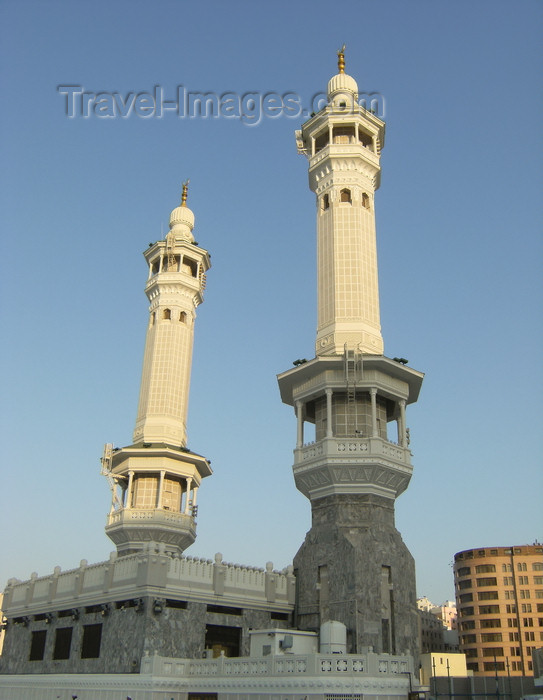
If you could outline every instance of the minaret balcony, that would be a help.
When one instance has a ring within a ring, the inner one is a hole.
[[[106,527],[142,522],[170,525],[185,527],[189,528],[194,526],[194,519],[191,515],[162,508],[151,508],[147,509],[141,508],[123,508],[108,514]]]
[[[400,446],[396,443],[377,437],[362,438],[358,437],[330,437],[304,445],[295,450],[295,465],[307,463],[325,458],[348,458],[349,460],[358,456],[363,457],[383,457],[405,465],[410,465],[411,452],[408,448]]]
[[[322,161],[328,158],[337,158],[359,157],[374,165],[377,171],[380,166],[380,159],[371,148],[365,146],[360,143],[349,143],[347,144],[328,144],[309,158],[309,169],[310,171]]]
[[[312,499],[336,493],[372,493],[394,499],[407,488],[412,474],[412,467],[410,463],[411,454],[409,449],[378,437],[361,438],[353,437],[329,437],[295,449],[295,460],[293,471],[297,488],[307,497]]]
[[[196,537],[196,525],[194,517],[190,514],[161,508],[123,508],[111,512],[108,516],[105,529],[106,533],[115,544],[119,555],[129,554],[142,549],[146,542],[164,543],[166,551],[180,554],[193,543]]]

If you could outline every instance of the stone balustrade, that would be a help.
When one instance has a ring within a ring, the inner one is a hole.
[[[63,572],[58,566],[50,576],[40,577],[34,572],[28,581],[10,579],[5,590],[3,610],[6,617],[11,618],[85,605],[99,604],[109,601],[146,595],[161,595],[187,601],[214,602],[222,604],[290,612],[294,604],[295,580],[291,566],[281,572],[273,570],[273,565],[269,562],[264,569],[223,562],[222,555],[217,554],[213,560],[187,556],[178,557],[167,555],[163,549],[150,546],[135,554],[118,557],[116,553],[111,553],[110,560],[89,566],[83,559],[78,568]]]
[[[318,442],[305,445],[295,450],[295,466],[300,464],[307,463],[325,458],[363,456],[369,457],[374,456],[385,457],[395,462],[410,465],[411,454],[410,450],[390,441],[377,437],[359,438],[355,437],[349,438],[333,437],[323,439]]]
[[[150,674],[157,676],[199,677],[265,676],[300,675],[306,676],[337,677],[347,676],[388,677],[404,676],[407,684],[407,674],[413,673],[413,659],[409,656],[396,656],[369,653],[364,655],[334,654],[286,655],[262,657],[238,657],[234,658],[220,657],[213,659],[199,659],[195,660],[166,658],[158,656],[147,656],[142,659],[141,675]]]

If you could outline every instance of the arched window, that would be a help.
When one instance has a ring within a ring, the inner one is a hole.
[[[362,193],[362,204],[364,208],[369,209],[370,209],[370,199],[368,194],[366,193]]]
[[[171,310],[167,308],[163,310],[163,319],[166,320],[171,320]]]
[[[345,188],[340,191],[340,202],[345,203],[352,203],[351,192],[350,190]]]
[[[152,312],[150,319],[150,326],[154,326],[156,321],[156,312]]]
[[[187,314],[185,311],[181,311],[179,317],[179,321],[182,323],[186,324],[187,322]]]
[[[326,210],[329,208],[330,204],[329,198],[329,194],[324,194],[321,200],[321,206],[322,210]]]

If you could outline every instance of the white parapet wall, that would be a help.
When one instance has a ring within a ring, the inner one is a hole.
[[[411,657],[370,654],[362,655],[310,654],[304,655],[205,659],[199,660],[167,658],[158,656],[142,658],[141,674],[109,675],[94,674],[72,675],[52,675],[0,676],[0,697],[4,700],[54,700],[58,697],[69,698],[76,694],[78,700],[126,700],[127,696],[135,700],[186,700],[188,693],[216,693],[219,700],[238,700],[239,694],[253,698],[288,700],[303,698],[323,700],[330,694],[341,694],[347,697],[363,694],[366,698],[405,698],[413,681],[413,662]]]
[[[100,603],[107,599],[122,599],[142,595],[145,589],[155,593],[190,601],[213,602],[267,610],[290,611],[294,605],[295,579],[291,566],[281,572],[275,571],[269,562],[265,569],[224,563],[220,554],[215,555],[214,560],[185,556],[171,556],[160,550],[149,549],[119,558],[114,552],[107,561],[92,565],[83,560],[77,569],[62,571],[58,566],[50,576],[40,577],[34,572],[28,581],[10,579],[4,593],[3,612],[9,618],[73,607],[84,602],[85,604]]]

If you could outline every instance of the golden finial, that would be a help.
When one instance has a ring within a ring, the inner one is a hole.
[[[338,57],[338,70],[340,74],[343,74],[345,70],[345,55],[344,57],[346,45],[344,43],[343,46],[339,49],[337,53]]]
[[[186,203],[188,194],[188,186],[190,181],[188,178],[186,181],[182,183],[182,191],[181,206],[186,207]]]

